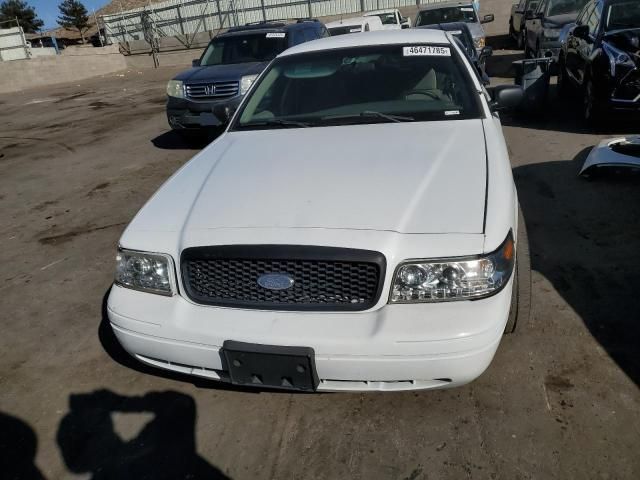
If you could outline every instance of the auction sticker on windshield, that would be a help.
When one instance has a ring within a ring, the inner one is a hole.
[[[450,49],[449,47],[429,46],[404,46],[403,49],[403,56],[451,56]]]
[[[266,33],[266,38],[285,38],[286,33],[273,32],[269,32],[271,33]]]

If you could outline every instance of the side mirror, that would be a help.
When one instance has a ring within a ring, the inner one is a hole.
[[[573,36],[577,38],[585,40],[589,38],[589,26],[587,25],[579,25],[574,28],[573,32]]]
[[[212,111],[215,116],[220,122],[221,124],[226,125],[230,121],[232,114],[231,109],[226,105],[215,105]]]
[[[493,55],[493,48],[490,46],[486,46],[482,48],[482,49],[479,56],[479,59],[485,59]]]
[[[492,102],[490,106],[492,111],[499,111],[512,110],[518,107],[523,103],[524,97],[524,89],[518,85],[499,85],[488,90],[492,98]]]
[[[409,29],[410,27],[411,26],[407,23],[403,23],[401,26],[401,29]]]
[[[488,14],[484,16],[481,22],[483,24],[493,22],[495,18],[494,15],[495,14]]]
[[[193,59],[192,62],[192,67],[199,67],[201,63],[200,60],[201,59]]]

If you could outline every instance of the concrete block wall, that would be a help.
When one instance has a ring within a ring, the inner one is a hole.
[[[98,49],[87,50],[85,55],[59,55],[6,62],[0,62],[0,93],[14,92],[36,87],[72,82],[92,77],[111,73],[127,69],[127,63],[124,57],[115,48],[115,51],[98,53],[93,51]]]

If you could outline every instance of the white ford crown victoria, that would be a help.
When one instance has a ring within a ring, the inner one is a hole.
[[[497,110],[515,105],[523,95],[520,89],[499,86],[489,95],[454,40],[442,31],[415,29],[326,38],[289,49],[276,58],[255,83],[225,133],[174,174],[132,220],[120,240],[115,283],[108,298],[108,315],[114,332],[125,349],[142,362],[157,367],[237,384],[298,390],[406,390],[457,386],[475,379],[490,365],[504,331],[513,329],[518,308],[519,248],[517,196]]]

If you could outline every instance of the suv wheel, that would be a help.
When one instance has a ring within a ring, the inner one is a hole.
[[[589,77],[584,85],[583,100],[583,118],[588,125],[596,126],[602,119],[602,112],[599,106],[595,95],[593,82]]]

